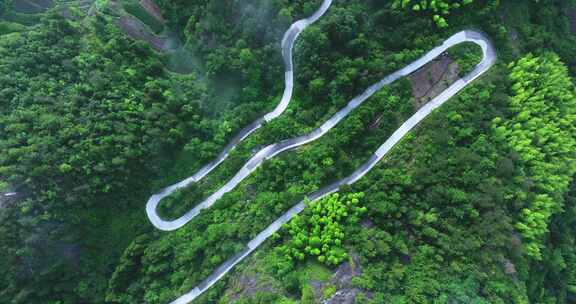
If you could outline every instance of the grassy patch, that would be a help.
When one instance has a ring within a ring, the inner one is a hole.
[[[299,281],[303,285],[311,281],[316,281],[325,282],[329,281],[332,275],[332,271],[327,267],[320,263],[315,261],[308,261],[297,270]]]

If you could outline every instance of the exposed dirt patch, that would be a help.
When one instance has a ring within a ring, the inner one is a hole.
[[[170,50],[168,38],[156,36],[149,31],[144,23],[136,18],[129,16],[123,16],[116,20],[116,24],[130,37],[148,42],[155,50],[162,52],[166,52]]]
[[[150,25],[138,17],[127,12],[120,2],[116,1],[110,1],[107,6],[107,11],[117,17],[114,23],[126,34],[132,38],[146,42],[157,51],[170,54],[170,60],[168,63],[168,67],[171,71],[184,74],[187,74],[194,70],[191,66],[195,67],[195,62],[191,62],[193,56],[184,47],[176,33],[167,28],[163,28],[162,33],[154,32]],[[140,0],[139,5],[146,11],[145,14],[156,22],[160,20],[162,24],[166,21],[161,15],[159,7],[151,0]]]
[[[414,108],[418,109],[428,102],[447,88],[453,82],[458,79],[458,74],[459,70],[457,64],[445,54],[443,54],[420,69],[409,76],[412,87]]]
[[[570,9],[569,12],[568,12],[571,24],[571,29],[572,33],[576,34],[576,8],[574,9]]]
[[[163,24],[166,22],[166,21],[162,14],[160,9],[155,3],[153,0],[140,0],[140,4],[144,10],[145,10],[153,17],[158,21]]]

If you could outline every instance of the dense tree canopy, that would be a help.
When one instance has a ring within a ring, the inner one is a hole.
[[[342,198],[337,193],[315,202],[305,201],[310,213],[302,217],[296,217],[287,224],[286,229],[289,232],[291,239],[284,244],[279,250],[290,260],[304,260],[306,256],[310,256],[317,257],[318,261],[331,265],[338,265],[348,256],[342,247],[342,244],[345,238],[344,231],[344,224],[349,225],[357,224],[362,213],[366,212],[366,208],[359,206],[360,199],[363,197],[363,193],[359,193],[349,194]]]
[[[533,184],[527,191],[515,194],[528,202],[521,212],[520,220],[515,226],[526,240],[525,249],[529,255],[540,259],[541,239],[548,231],[548,224],[553,214],[562,210],[562,196],[567,191],[576,171],[576,125],[573,121],[576,117],[576,90],[565,66],[555,54],[547,53],[539,57],[529,55],[510,65],[511,69],[512,95],[509,108],[512,116],[503,122],[499,117],[495,119],[495,130],[504,142],[508,143],[513,150],[517,152],[526,164],[526,173]]]
[[[148,223],[143,210],[148,195],[191,174],[214,157],[237,131],[277,105],[284,85],[279,43],[289,24],[314,12],[322,1],[262,0],[157,0],[166,22],[159,30],[142,26],[159,38],[182,42],[181,55],[199,63],[185,73],[175,68],[183,59],[170,52],[157,53],[144,41],[130,39],[119,25],[124,13],[147,19],[139,1],[98,1],[88,16],[69,2],[45,13],[25,14],[13,11],[13,1],[0,1],[0,64],[0,192],[16,191],[17,197],[0,200],[0,303],[88,303],[168,303],[209,276],[223,262],[245,248],[246,242],[312,191],[350,174],[419,106],[414,102],[412,83],[404,78],[378,92],[321,139],[268,161],[248,179],[179,231],[161,234]],[[228,159],[206,178],[162,202],[159,211],[168,218],[180,216],[228,180],[254,152],[266,145],[311,131],[374,82],[412,61],[456,31],[471,27],[487,32],[498,48],[499,63],[487,74],[435,112],[357,184],[323,200],[308,205],[308,209],[204,295],[197,303],[314,303],[334,295],[342,286],[330,280],[335,271],[352,268],[349,286],[357,291],[356,303],[570,303],[576,301],[574,146],[574,76],[576,72],[576,39],[566,15],[576,4],[569,0],[509,1],[452,1],[347,1],[335,1],[327,14],[300,36],[294,50],[296,90],[287,112],[262,127],[233,150]],[[462,45],[447,51],[449,57],[464,75],[481,60],[477,47]],[[246,290],[245,282],[255,282],[256,290]]]
[[[449,14],[451,10],[458,9],[464,6],[468,6],[474,3],[474,0],[394,0],[391,6],[395,9],[409,9],[415,12],[426,12],[431,14],[436,25],[441,28],[448,27],[448,23],[445,17]],[[491,9],[497,6],[500,0],[490,0],[488,1],[482,1],[483,9]]]
[[[4,218],[3,224],[13,223],[11,234],[32,233],[42,238],[62,240],[61,232],[69,235],[67,243],[76,243],[82,235],[67,232],[71,224],[85,221],[80,214],[73,211],[88,208],[109,208],[124,209],[130,206],[123,198],[110,205],[104,197],[129,188],[149,184],[129,179],[154,169],[148,163],[181,144],[185,134],[198,134],[201,126],[209,127],[200,117],[199,105],[205,95],[203,87],[194,82],[194,76],[168,75],[147,46],[129,40],[112,27],[100,28],[101,40],[94,37],[84,39],[84,29],[58,16],[48,15],[42,23],[42,28],[0,41],[0,151],[0,177],[3,182],[17,187],[27,199],[19,203],[20,214],[15,218]],[[12,276],[8,290],[23,290],[22,285],[47,278],[37,275],[21,273],[27,268],[36,273],[60,257],[34,238],[27,237],[17,242],[19,250],[5,257],[10,265],[5,275]],[[49,284],[43,284],[40,293],[54,293]],[[22,293],[21,301],[35,301]],[[41,263],[44,255],[54,255]]]

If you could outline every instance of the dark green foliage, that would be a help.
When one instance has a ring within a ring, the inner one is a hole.
[[[12,0],[2,0],[4,1],[0,1],[0,16],[3,16],[10,8],[12,4]]]
[[[464,43],[453,47],[449,49],[448,53],[450,57],[455,60],[459,67],[459,75],[462,77],[466,75],[472,71],[477,64],[481,61],[482,57],[482,49],[478,45],[471,43]]]
[[[127,276],[138,277],[137,281],[126,282],[114,279],[110,282],[109,297],[133,299],[127,303],[138,303],[143,298],[158,299],[159,302],[169,301],[192,287],[206,277],[222,262],[244,248],[246,242],[312,190],[344,175],[329,169],[333,166],[322,160],[331,159],[335,163],[342,163],[343,168],[350,168],[368,157],[370,153],[379,143],[378,139],[386,136],[409,115],[411,111],[403,100],[408,100],[406,82],[402,82],[397,85],[383,90],[372,98],[369,106],[347,118],[342,124],[342,128],[334,130],[320,140],[319,144],[297,153],[288,153],[265,163],[258,173],[250,177],[235,190],[225,195],[211,208],[177,232],[160,235],[142,249],[143,255],[128,250],[113,279]],[[215,189],[223,179],[217,174],[234,174],[234,169],[228,163],[230,159],[210,177],[208,187],[202,190],[206,195]],[[358,123],[371,117],[376,117],[384,111],[392,114],[384,118],[389,123],[383,123],[385,128],[374,130],[368,125]],[[359,138],[351,136],[352,132],[368,134],[367,141],[352,145]],[[341,144],[349,149],[344,152],[331,148]],[[408,114],[393,115],[390,109],[400,110]],[[283,258],[284,265],[274,264],[282,268],[292,268]],[[361,159],[349,158],[346,153],[358,154]],[[132,258],[142,255],[142,263]],[[284,182],[294,180],[290,185]],[[159,264],[152,261],[166,261]],[[255,135],[256,141],[262,138]],[[182,286],[179,290],[173,286]]]
[[[49,14],[43,22],[43,26],[10,39],[2,40],[0,50],[0,151],[0,179],[16,187],[29,198],[18,204],[18,212],[8,216],[1,223],[10,227],[19,250],[3,256],[11,266],[2,274],[12,278],[2,297],[13,298],[14,292],[19,293],[14,303],[37,302],[37,298],[60,299],[66,303],[76,303],[82,299],[101,296],[103,286],[91,288],[72,281],[77,272],[75,259],[91,255],[87,248],[100,246],[98,242],[82,232],[86,224],[99,222],[94,215],[111,216],[105,210],[114,209],[120,215],[144,198],[137,189],[150,187],[146,180],[127,178],[141,176],[153,171],[150,161],[167,154],[168,150],[182,145],[183,140],[191,134],[197,134],[201,124],[199,104],[204,95],[203,89],[194,83],[194,76],[167,75],[157,57],[147,46],[129,40],[112,27],[100,28],[101,39],[90,36],[80,25]],[[54,291],[72,283],[83,289],[70,296]],[[111,238],[106,241],[115,253],[126,240]],[[118,232],[118,237],[133,237],[131,232]],[[79,271],[89,273],[92,263],[81,263],[88,268]],[[27,286],[41,286],[33,292],[26,292]],[[106,229],[96,228],[91,234],[105,233]],[[125,193],[128,189],[137,198],[131,198]],[[82,284],[93,284],[90,277]],[[54,284],[38,283],[50,279]]]
[[[502,1],[502,17],[507,23],[506,31],[509,39],[512,43],[514,52],[521,53],[527,53],[536,51],[540,53],[552,50],[559,55],[562,61],[568,66],[572,76],[576,75],[576,58],[574,54],[576,51],[576,36],[571,30],[568,16],[568,12],[576,6],[573,0],[546,0],[534,1],[512,0],[510,1]],[[526,9],[518,9],[519,5],[525,5]]]
[[[573,182],[569,191],[565,196],[564,207],[565,212],[554,215],[550,225],[550,237],[548,238],[542,251],[542,262],[533,262],[529,275],[530,278],[528,286],[529,293],[533,302],[540,302],[545,303],[545,301],[560,303],[571,303],[576,301],[576,217],[576,183]]]
[[[413,112],[409,82],[404,79],[384,88],[318,141],[272,159],[237,188],[179,231],[164,233],[153,231],[142,210],[149,194],[193,172],[215,156],[235,132],[276,105],[283,88],[279,42],[289,23],[312,13],[322,1],[219,0],[159,1],[169,27],[176,30],[188,48],[206,64],[189,76],[171,74],[164,69],[164,58],[145,44],[127,39],[103,13],[76,22],[49,14],[24,16],[12,13],[1,16],[11,24],[3,32],[24,31],[0,37],[0,191],[15,189],[23,196],[0,210],[0,303],[168,303],[208,276],[218,265],[244,248],[246,242],[307,194],[354,171]],[[238,146],[221,166],[201,182],[160,204],[167,217],[177,217],[228,180],[253,152],[262,146],[311,131],[372,83],[413,60],[454,32],[470,26],[486,31],[494,40],[501,62],[509,64],[530,51],[535,54],[526,67],[500,65],[429,118],[362,181],[341,193],[363,192],[362,205],[368,209],[362,218],[343,225],[340,217],[338,251],[351,254],[347,261],[338,256],[330,263],[349,262],[363,271],[351,281],[366,294],[361,303],[564,303],[575,302],[574,192],[566,194],[562,210],[561,202],[572,172],[570,152],[552,153],[554,147],[568,148],[573,139],[573,111],[559,106],[569,82],[564,68],[548,50],[553,49],[574,75],[576,36],[570,34],[565,11],[574,2],[559,0],[523,1],[476,1],[458,9],[426,6],[414,13],[392,8],[388,1],[337,1],[320,21],[302,34],[295,48],[296,90],[289,109]],[[290,303],[312,300],[310,281],[329,281],[329,272],[320,280],[304,270],[308,263],[291,263],[272,248],[291,245],[293,238],[283,245],[281,239],[265,244],[257,253],[267,253],[262,271],[279,281],[282,289],[238,299],[238,303]],[[507,134],[506,140],[530,130],[530,134],[550,131],[521,124],[522,107],[512,106],[520,87],[529,92],[525,97],[532,103],[531,118],[544,120],[543,126],[558,129],[547,143],[534,138],[529,146],[548,164],[532,163],[525,153],[504,143],[496,127],[514,128],[520,122],[520,134]],[[526,223],[523,209],[545,210],[537,226],[542,261],[527,258],[518,223]],[[464,45],[450,50],[465,73],[478,61],[478,53]],[[196,302],[200,303],[224,303],[231,273]],[[552,185],[553,207],[541,209],[529,194],[541,185]],[[314,213],[327,211],[321,202],[317,210],[307,210],[298,221],[313,226]],[[13,22],[32,26],[44,17],[40,27],[14,28]],[[439,29],[434,22],[446,19],[450,27]],[[561,176],[558,183],[546,179]]]
[[[425,303],[434,299],[448,303],[459,300],[493,303],[526,303],[528,297],[524,277],[518,282],[504,272],[505,261],[511,261],[522,275],[526,272],[525,260],[514,255],[519,249],[515,244],[514,216],[522,202],[506,194],[524,188],[521,160],[496,140],[491,128],[492,120],[506,111],[509,86],[506,68],[500,67],[490,74],[488,83],[467,90],[442,110],[445,114],[428,123],[413,139],[397,149],[399,161],[391,162],[383,178],[377,170],[358,185],[357,190],[374,189],[366,192],[370,217],[376,228],[351,230],[348,248],[360,251],[365,275],[354,280],[357,285],[374,293],[373,303]],[[137,271],[138,284],[150,295],[164,295],[167,290],[175,297],[193,286],[233,252],[230,248],[239,247],[306,193],[350,172],[382,142],[410,112],[406,83],[401,82],[395,95],[386,89],[322,139],[293,153],[273,159],[235,190],[182,230],[152,242],[147,248],[163,248],[169,256],[158,257],[148,253],[145,269],[133,267],[122,271]],[[389,14],[379,6],[370,7],[378,13],[367,14],[366,3],[341,7],[337,5],[315,26],[303,33],[295,54],[300,86],[309,90],[296,90],[297,96],[284,116],[270,123],[237,148],[223,165],[191,192],[204,194],[186,195],[176,216],[187,210],[229,178],[249,156],[253,149],[297,134],[323,121],[350,98],[384,75],[414,59],[446,36],[431,32],[426,36],[422,31],[430,25],[424,20],[410,20]],[[273,275],[283,273],[283,285],[292,293],[302,292],[303,285],[291,279],[298,269],[278,257],[271,262]],[[498,36],[496,28],[485,25],[503,49],[508,52],[507,37]],[[173,264],[160,272],[151,272],[165,258],[187,261]],[[119,295],[125,292],[138,297],[140,292],[129,290],[127,285],[117,288]],[[383,114],[381,129],[370,127]],[[205,39],[196,28],[187,35]],[[225,66],[215,65],[214,74],[222,73]],[[232,43],[235,54],[242,50]],[[404,24],[399,31],[396,24]],[[205,298],[199,303],[210,303]]]
[[[4,21],[0,21],[0,35],[3,35],[16,32],[20,32],[26,30],[27,28],[23,25],[16,23]]]

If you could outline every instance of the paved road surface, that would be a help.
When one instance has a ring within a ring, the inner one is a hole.
[[[162,220],[156,212],[157,205],[163,199],[175,191],[201,179],[222,162],[237,144],[261,126],[263,122],[272,120],[282,114],[289,104],[293,90],[293,72],[292,51],[295,40],[302,31],[321,17],[331,5],[332,0],[325,0],[319,10],[312,17],[295,22],[286,33],[282,42],[282,53],[286,70],[285,77],[285,90],[280,103],[275,109],[241,131],[225,148],[216,160],[205,166],[194,175],[153,195],[147,203],[146,210],[151,223],[160,230],[169,231],[175,230],[183,226],[205,209],[211,206],[226,193],[233,189],[265,161],[283,152],[316,140],[325,134],[362,103],[383,87],[417,70],[453,46],[465,42],[471,42],[481,46],[483,53],[483,59],[471,73],[459,79],[439,95],[421,108],[392,134],[367,161],[349,176],[322,188],[308,195],[309,199],[313,201],[337,191],[341,185],[351,185],[370,171],[401,139],[434,110],[439,107],[488,70],[496,62],[496,53],[489,39],[481,33],[471,30],[462,31],[445,40],[443,44],[433,49],[417,60],[384,78],[350,101],[347,106],[336,113],[321,126],[308,134],[267,146],[255,154],[230,181],[183,216],[173,221]],[[172,302],[172,304],[189,303],[213,285],[238,263],[258,247],[284,224],[305,208],[304,202],[301,201],[284,214],[248,243],[245,249],[224,263],[210,276],[189,292]]]
[[[368,88],[365,92],[351,100],[346,107],[338,112],[319,128],[306,135],[268,146],[259,152],[223,187],[186,215],[196,216],[200,210],[208,207],[224,194],[232,189],[259,166],[263,161],[289,149],[299,146],[319,138],[364,101],[384,86],[415,71],[454,45],[465,42],[472,42],[480,46],[483,52],[483,59],[472,72],[457,81],[435,98],[426,104],[396,130],[377,150],[366,163],[361,166],[349,176],[322,188],[308,195],[311,201],[317,200],[337,191],[341,185],[351,185],[369,172],[402,138],[431,113],[492,67],[496,60],[496,53],[489,39],[481,33],[469,29],[456,34],[444,41],[442,45],[432,50],[421,58],[402,69],[387,76],[379,82]],[[213,285],[237,264],[246,257],[286,223],[305,208],[304,201],[301,201],[285,213],[249,242],[244,250],[228,260],[215,270],[212,275],[190,291],[170,304],[184,304],[189,303]],[[164,222],[169,224],[163,227],[170,228],[171,222]],[[186,224],[177,220],[176,225]]]
[[[361,94],[350,101],[347,106],[336,113],[318,128],[309,133],[302,136],[286,140],[267,146],[259,151],[237,172],[235,176],[219,189],[180,218],[169,221],[161,219],[156,210],[160,201],[177,190],[199,180],[211,171],[218,164],[210,164],[191,177],[175,185],[171,186],[152,196],[147,203],[146,210],[151,223],[157,228],[164,231],[170,231],[179,229],[199,214],[202,210],[210,207],[226,193],[232,190],[262,164],[266,160],[286,151],[316,140],[325,134],[372,95],[384,86],[389,84],[402,77],[407,76],[438,56],[454,45],[465,42],[473,42],[482,47],[484,54],[484,59],[470,74],[458,80],[436,98],[425,105],[413,116],[402,125],[392,136],[376,153],[380,157],[386,153],[393,146],[410,130],[432,111],[458,92],[469,83],[486,71],[495,61],[495,53],[488,39],[478,32],[468,30],[460,32],[445,40],[443,44],[430,51],[419,59],[399,70],[387,76],[377,83],[371,86]],[[216,160],[219,164],[227,155],[223,155]],[[234,147],[229,145],[227,153]]]
[[[230,185],[226,185],[214,195],[200,204],[182,217],[173,221],[165,221],[160,218],[156,211],[159,202],[163,199],[179,189],[183,188],[202,179],[227,158],[231,150],[239,143],[263,125],[263,123],[271,121],[282,114],[287,108],[292,97],[294,84],[293,83],[293,61],[292,56],[294,43],[300,34],[304,29],[318,20],[328,9],[332,5],[332,0],[324,0],[320,8],[311,16],[293,23],[285,33],[282,42],[281,47],[285,70],[285,88],[280,102],[274,110],[268,113],[243,129],[233,138],[221,152],[216,159],[203,167],[193,175],[179,182],[164,189],[149,198],[146,207],[147,216],[153,225],[160,230],[169,231],[177,229],[183,226],[199,213],[200,210],[209,207],[223,194],[231,190]]]

